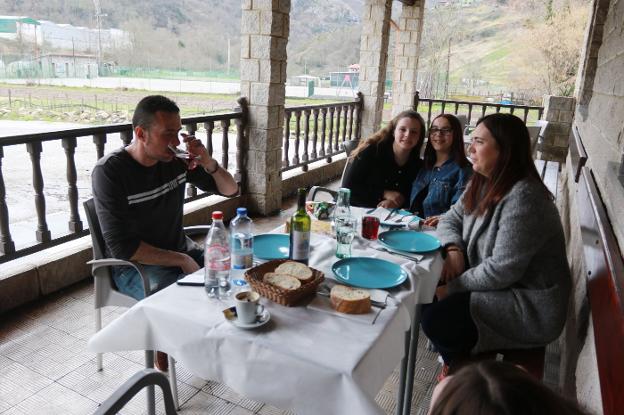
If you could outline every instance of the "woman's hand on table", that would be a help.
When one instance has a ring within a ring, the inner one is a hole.
[[[439,222],[439,216],[430,216],[423,221],[423,225],[426,226],[433,227],[435,228]]]
[[[440,281],[446,283],[458,277],[464,272],[465,268],[465,262],[463,252],[459,250],[453,250],[448,252],[445,260],[443,266]]]
[[[405,200],[403,196],[400,192],[395,191],[385,190],[383,194],[383,199],[378,205],[378,207],[387,208],[400,208],[403,204]]]

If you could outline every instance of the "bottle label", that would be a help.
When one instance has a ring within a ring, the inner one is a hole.
[[[230,269],[230,255],[228,247],[220,245],[212,245],[206,247],[205,256],[205,266],[208,270],[221,271],[226,271]]]
[[[309,258],[310,244],[310,232],[295,231],[291,229],[292,258],[290,259],[297,260],[306,260]]]

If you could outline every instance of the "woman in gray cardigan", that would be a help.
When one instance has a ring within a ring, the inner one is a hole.
[[[422,327],[425,333],[440,352],[446,364],[452,368],[475,353],[489,350],[542,347],[558,337],[564,325],[571,280],[565,249],[564,235],[559,215],[552,196],[541,180],[531,159],[529,134],[522,120],[510,114],[491,114],[480,120],[473,134],[469,152],[475,173],[462,197],[440,220],[437,231],[446,255],[441,277],[442,284],[438,290],[438,301],[423,311]]]

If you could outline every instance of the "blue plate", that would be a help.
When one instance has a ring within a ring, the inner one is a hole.
[[[391,249],[413,253],[427,253],[439,249],[441,245],[438,239],[428,234],[410,230],[391,230],[380,233],[377,240],[383,245]]]
[[[394,287],[401,284],[406,280],[408,276],[407,272],[398,265],[388,261],[377,258],[365,257],[352,257],[339,260],[331,267],[338,281],[353,286],[364,288],[377,288],[381,289]]]
[[[283,234],[260,234],[253,237],[253,253],[256,258],[267,260],[278,259],[287,259],[289,256],[289,235]]]

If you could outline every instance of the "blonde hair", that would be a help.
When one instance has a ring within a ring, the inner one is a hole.
[[[424,141],[426,127],[424,120],[420,114],[412,110],[408,110],[400,113],[396,116],[384,127],[379,130],[370,137],[364,140],[361,140],[357,147],[351,153],[350,158],[353,159],[365,149],[371,145],[378,145],[383,142],[394,139],[394,131],[399,121],[404,118],[409,118],[417,120],[420,125],[419,141],[413,150],[419,155]]]

